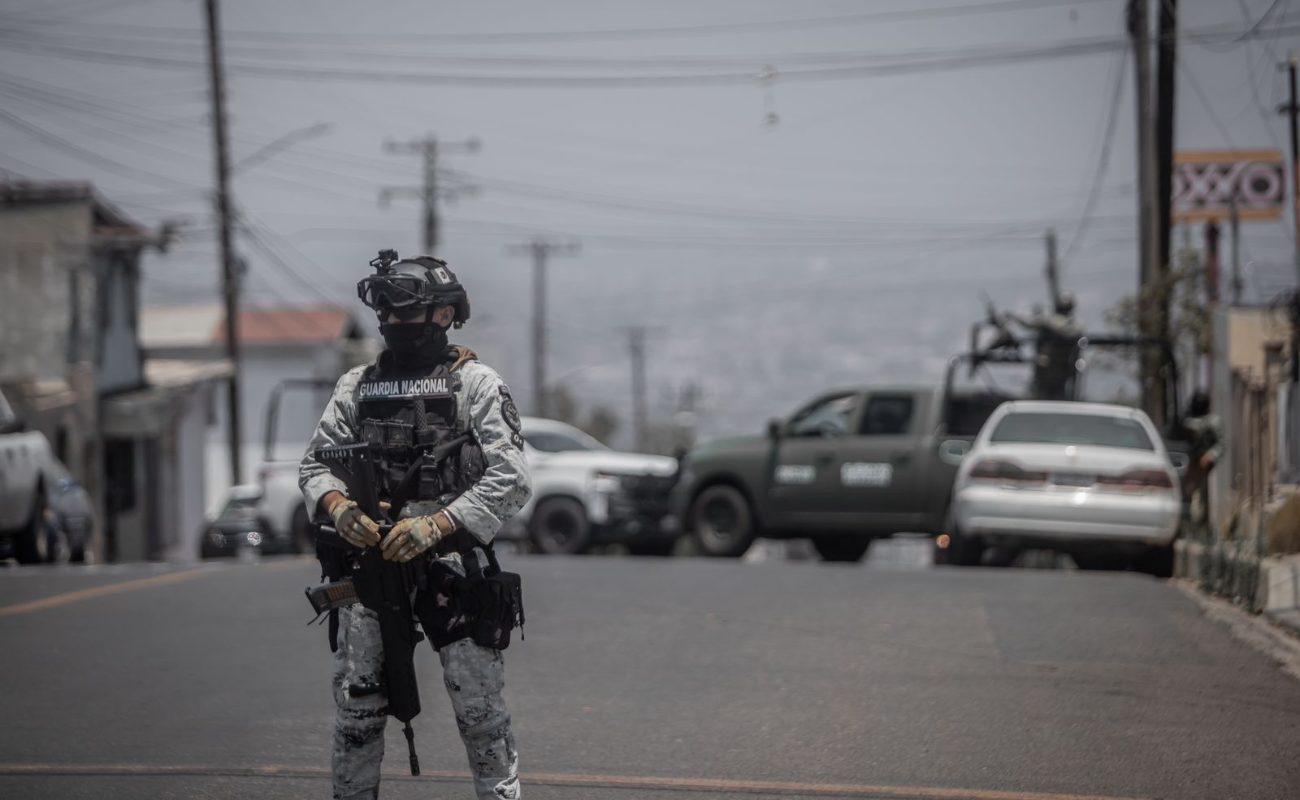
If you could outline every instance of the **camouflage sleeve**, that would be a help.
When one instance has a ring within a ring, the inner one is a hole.
[[[320,447],[353,443],[356,439],[356,407],[354,399],[357,385],[365,368],[358,367],[344,374],[338,382],[300,464],[299,484],[310,514],[315,514],[321,498],[330,491],[347,492],[344,483],[330,473],[329,469],[316,460],[313,452]]]
[[[480,364],[475,364],[472,375],[466,374],[469,430],[482,449],[487,465],[482,478],[447,506],[447,511],[482,542],[489,542],[506,522],[524,506],[531,494],[530,476],[524,456],[520,422],[517,409],[506,385],[494,371]]]
[[[1208,448],[1206,454],[1210,459],[1211,463],[1217,462],[1223,454],[1224,448],[1221,431],[1222,431],[1222,425],[1220,419],[1215,415],[1207,427],[1207,442]]]

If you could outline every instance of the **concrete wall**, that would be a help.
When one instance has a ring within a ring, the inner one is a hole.
[[[198,388],[189,396],[187,406],[179,417],[172,439],[174,464],[184,466],[175,484],[175,505],[170,523],[172,535],[164,555],[168,561],[190,561],[198,558],[199,542],[206,511],[206,462],[205,451],[207,443],[206,425],[212,396],[220,387],[215,383],[207,383]]]
[[[0,381],[58,379],[65,375],[70,355],[76,360],[93,358],[85,340],[95,334],[95,277],[89,253],[92,215],[88,202],[0,210],[0,321],[6,345],[0,350]],[[81,341],[69,341],[72,331],[79,333]]]

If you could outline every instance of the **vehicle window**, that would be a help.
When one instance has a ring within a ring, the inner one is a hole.
[[[836,436],[848,434],[850,430],[850,422],[858,404],[859,398],[857,394],[848,394],[827,399],[803,411],[791,421],[788,431],[789,436]]]
[[[1040,443],[1088,445],[1148,450],[1155,449],[1143,426],[1136,419],[1089,414],[1036,412],[1019,412],[1009,414],[999,422],[990,439],[994,443]]]
[[[947,433],[952,436],[976,436],[993,413],[1007,398],[996,395],[973,395],[975,396],[956,397],[951,400],[948,408]]]
[[[525,440],[535,449],[542,452],[555,453],[569,451],[588,451],[596,449],[588,443],[577,438],[562,433],[552,432],[525,433]]]
[[[909,396],[872,396],[868,401],[860,431],[861,435],[892,435],[905,434],[910,431],[913,413],[913,398]]]

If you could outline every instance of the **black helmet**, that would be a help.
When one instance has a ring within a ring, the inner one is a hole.
[[[406,320],[421,315],[431,306],[451,306],[455,308],[454,325],[459,329],[470,317],[470,305],[466,291],[443,260],[424,255],[399,260],[395,250],[381,250],[378,257],[370,262],[377,273],[363,278],[357,285],[359,299],[375,311],[382,322],[392,313]]]

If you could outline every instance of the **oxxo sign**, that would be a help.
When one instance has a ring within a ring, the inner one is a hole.
[[[1229,217],[1234,194],[1237,200],[1239,218],[1243,220],[1273,220],[1281,216],[1286,200],[1285,162],[1281,152],[1274,150],[1251,151],[1209,151],[1180,153],[1175,155],[1172,179],[1172,215],[1175,222],[1192,222],[1212,219],[1225,220]]]

